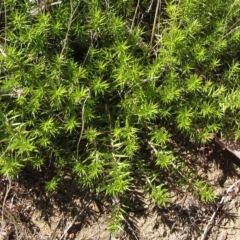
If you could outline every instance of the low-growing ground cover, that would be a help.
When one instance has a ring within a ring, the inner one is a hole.
[[[239,122],[240,117],[239,58],[239,9],[240,1],[228,0],[223,2],[219,0],[209,1],[186,0],[176,1],[104,1],[55,1],[5,0],[0,3],[0,145],[1,149],[0,162],[0,170],[3,178],[14,182],[18,176],[27,176],[30,171],[37,176],[36,183],[40,184],[41,194],[53,194],[60,190],[66,191],[64,181],[70,178],[78,191],[94,199],[105,199],[109,218],[107,230],[116,235],[121,230],[124,223],[128,225],[127,215],[137,188],[156,208],[169,206],[172,199],[172,189],[189,194],[202,204],[216,204],[217,195],[209,179],[201,173],[204,160],[193,162],[179,151],[179,144],[175,144],[176,138],[193,143],[196,149],[203,150],[205,157],[212,134],[235,136],[235,141],[240,137]]]

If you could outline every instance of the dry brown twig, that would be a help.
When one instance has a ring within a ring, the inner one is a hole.
[[[160,8],[161,10],[161,0],[159,0],[157,1],[157,5],[156,7],[154,19],[152,31],[150,43],[150,47],[152,50],[153,43],[155,32],[155,31],[157,20],[158,13]]]
[[[49,240],[54,240],[55,239],[57,230],[63,218],[63,213],[59,220],[56,224],[52,233],[50,237],[49,236]]]
[[[90,204],[91,204],[92,200],[89,200],[85,206],[83,208],[80,213],[76,215],[72,221],[67,227],[64,231],[61,237],[60,236],[60,240],[66,239],[65,238],[65,237],[69,230],[73,225],[79,216],[83,215],[82,214]]]
[[[0,44],[0,51],[3,56],[6,57],[6,54],[4,50]]]
[[[130,30],[131,32],[134,26],[134,23],[136,18],[137,12],[138,9],[140,4],[140,0],[138,0],[137,5],[135,9],[134,15],[131,26]]]
[[[3,203],[0,202],[0,207],[2,207],[2,211],[1,212],[2,216],[1,221],[1,227],[0,234],[1,236],[3,232],[4,220],[4,216],[13,224],[15,229],[16,235],[16,239],[18,240],[19,238],[19,234],[18,230],[17,221],[15,218],[5,207],[6,200],[11,189],[11,180],[12,179],[8,178],[9,185],[8,183],[7,188],[4,198]]]
[[[82,106],[82,123],[81,130],[78,141],[77,146],[77,159],[78,161],[79,152],[79,148],[80,144],[83,134],[85,123],[85,115],[84,117],[85,111],[85,105],[88,99],[89,97],[90,99],[90,92],[89,88],[87,88],[88,94],[85,99]]]
[[[218,204],[218,206],[214,213],[212,215],[201,237],[201,240],[204,240],[206,237],[211,225],[213,224],[214,218],[215,218],[218,211],[223,204],[224,202],[225,197],[229,194],[229,193],[240,181],[240,179],[237,181],[228,188],[225,194],[221,199],[221,200]]]
[[[78,8],[80,4],[80,0],[79,2],[75,8],[74,10],[73,8],[73,4],[72,0],[70,2],[70,6],[71,10],[70,17],[68,23],[67,29],[65,37],[63,41],[63,45],[60,55],[60,57],[64,57],[63,56],[66,46],[70,30],[71,27],[74,20],[74,17],[77,12]]]
[[[33,16],[36,16],[37,15],[42,11],[48,7],[61,4],[62,2],[63,1],[58,1],[50,3],[48,3],[45,1],[39,1],[41,2],[37,2],[37,6],[30,10],[30,14]]]

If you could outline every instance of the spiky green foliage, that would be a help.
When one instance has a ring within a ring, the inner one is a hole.
[[[13,178],[27,166],[40,170],[51,163],[54,167],[54,178],[46,180],[46,190],[55,190],[65,174],[72,174],[81,187],[98,194],[102,193],[120,201],[139,179],[145,179],[145,186],[154,202],[159,205],[166,205],[169,200],[169,194],[161,176],[161,172],[166,177],[183,170],[181,162],[169,147],[172,132],[179,133],[201,143],[207,142],[211,133],[220,131],[240,135],[240,96],[239,81],[240,77],[239,54],[240,31],[239,26],[239,0],[225,0],[199,1],[195,0],[163,1],[161,6],[156,8],[159,1],[155,1],[151,4],[144,1],[114,1],[83,1],[75,0],[54,2],[50,0],[46,2],[25,0],[20,1],[6,0],[0,3],[0,126],[1,141],[0,172]],[[211,191],[204,182],[197,180],[197,186],[191,190],[203,200],[212,201],[214,197]],[[124,209],[113,206],[110,230],[115,231],[120,228],[119,222],[124,219]],[[194,176],[188,175],[179,185],[195,181]]]

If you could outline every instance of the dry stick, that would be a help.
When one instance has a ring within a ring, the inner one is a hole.
[[[6,57],[6,53],[4,51],[5,48],[6,50],[7,33],[6,35],[7,29],[7,19],[6,8],[6,4],[5,0],[4,1],[3,3],[4,7],[4,23],[5,21],[4,25],[5,23],[4,36],[5,34],[4,42],[4,50],[1,46],[0,44],[0,51],[4,57]]]
[[[5,28],[4,30],[5,32],[4,47],[6,47],[7,35],[7,15],[6,4],[6,0],[4,0],[4,11],[5,13],[4,14]]]
[[[45,0],[36,4],[38,5],[34,8],[30,10],[30,14],[33,16],[35,16],[39,14],[41,10],[42,11],[45,10],[48,6],[52,6],[61,4],[62,2],[63,1],[52,2],[54,3],[47,4]]]
[[[60,55],[60,57],[62,57],[65,49],[66,48],[67,40],[69,34],[70,28],[73,22],[73,18],[75,14],[80,3],[80,0],[79,2],[75,9],[73,11],[73,5],[72,0],[70,2],[71,13],[70,11],[70,18],[68,23],[67,30],[63,43],[63,45]]]
[[[78,161],[79,152],[79,148],[81,140],[83,133],[85,122],[84,117],[85,109],[85,105],[87,100],[90,96],[90,91],[88,88],[88,95],[84,101],[82,108],[82,125],[81,130],[78,141],[77,146],[77,159]]]
[[[112,134],[112,130],[111,119],[111,115],[109,109],[108,104],[105,104],[105,110],[107,114],[107,116],[109,120],[109,127],[110,135]],[[114,144],[111,136],[111,147],[112,151],[111,152],[113,159],[115,162],[116,164],[117,160],[114,152]]]
[[[224,35],[223,34],[222,39],[227,37],[228,35],[232,34],[232,33],[240,28],[240,26],[238,26],[236,27]]]
[[[70,7],[71,9],[70,14],[70,18],[68,23],[67,30],[63,43],[63,45],[60,55],[62,58],[65,49],[66,47],[67,40],[69,33],[72,22],[73,16],[73,10],[72,1],[70,1]]]
[[[215,217],[218,211],[223,203],[225,198],[228,194],[240,181],[240,179],[237,181],[228,188],[225,194],[221,199],[221,200],[218,204],[218,206],[216,210],[211,217],[202,235],[201,240],[204,240],[205,239],[211,224],[212,224]]]
[[[89,200],[89,201],[81,211],[78,215],[75,216],[73,220],[64,231],[64,232],[60,238],[60,240],[62,240],[64,238],[68,231],[73,225],[78,217],[84,212],[87,207],[91,204],[92,200]]]
[[[49,236],[49,240],[54,240],[54,237],[55,239],[57,229],[60,224],[61,220],[62,222],[63,217],[60,218],[60,219],[55,226],[55,227],[50,237]]]
[[[92,47],[93,47],[92,42],[88,49],[87,53],[82,64],[83,67],[85,63],[89,54]]]
[[[11,180],[9,180],[9,185],[7,185],[7,189],[5,194],[2,206],[2,213],[1,211],[2,217],[2,222],[3,224],[4,212],[4,208],[8,194],[9,194],[11,186]],[[1,232],[2,234],[2,230],[1,228]]]
[[[132,31],[136,17],[138,8],[139,8],[140,0],[138,0],[137,6],[136,6],[134,15],[131,26],[130,31]]]
[[[154,0],[152,0],[149,7],[146,12],[149,13],[153,5]]]
[[[6,53],[5,53],[3,48],[2,48],[0,44],[0,51],[3,56],[6,57]]]
[[[11,220],[14,226],[16,232],[17,240],[18,238],[19,240],[18,235],[17,223],[13,215],[9,212],[7,212],[9,211],[4,209],[4,208],[6,201],[8,195],[11,189],[11,179],[9,178],[8,177],[9,183],[7,187],[7,190],[5,194],[2,206],[2,213],[1,211],[2,217],[2,225],[3,227],[3,221],[5,213],[6,215],[9,219],[10,220]],[[2,233],[3,228],[2,226],[1,229],[0,233]],[[0,205],[1,207],[1,202]]]
[[[159,8],[161,5],[161,0],[158,0],[157,3],[156,9],[155,13],[153,26],[152,31],[150,43],[150,49],[152,49],[153,41],[155,33],[155,30],[157,18],[157,13],[158,15]]]
[[[225,30],[227,27],[228,22],[227,24],[228,18],[233,8],[238,1],[239,0],[235,0],[237,1],[233,1],[235,2],[231,5],[229,10],[226,16],[224,26]],[[224,33],[223,31],[223,35],[221,39],[225,38],[224,37]]]

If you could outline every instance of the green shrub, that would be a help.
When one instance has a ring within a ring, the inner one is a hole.
[[[167,178],[172,174],[183,171],[182,162],[170,147],[171,133],[175,132],[201,143],[209,141],[210,133],[218,132],[240,134],[240,96],[239,79],[240,75],[239,54],[240,31],[239,26],[239,9],[240,1],[226,0],[199,1],[195,0],[167,1],[153,1],[152,5],[146,1],[139,1],[139,5],[132,1],[82,1],[76,0],[57,2],[49,1],[40,7],[36,1],[24,1],[6,0],[0,4],[0,104],[1,147],[0,170],[3,175],[14,177],[27,166],[40,170],[43,166],[54,165],[54,177],[46,181],[46,190],[55,190],[65,174],[73,175],[79,186],[97,194],[102,194],[121,201],[137,182],[144,178],[144,186],[155,203],[161,205],[166,205],[170,198],[165,181],[161,176],[161,172]],[[192,176],[184,179],[186,185],[193,181],[197,183],[192,192],[203,200],[213,200],[214,196],[205,183]],[[120,228],[119,222],[124,219],[124,207],[120,208],[114,206],[112,213],[113,217],[110,229],[114,231]]]

